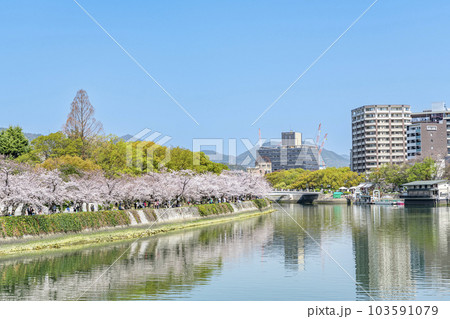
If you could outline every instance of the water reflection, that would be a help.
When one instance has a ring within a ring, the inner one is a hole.
[[[353,209],[352,220],[353,240],[355,259],[356,277],[361,286],[370,293],[376,295],[378,299],[390,299],[401,300],[439,298],[449,295],[448,267],[449,255],[448,245],[449,225],[449,208],[397,209],[387,207],[373,206],[369,214],[367,208],[357,207]],[[359,297],[366,300],[367,296],[359,291]]]
[[[129,243],[66,253],[2,261],[0,265],[0,295],[2,300],[69,300],[76,299],[88,289],[81,299],[100,300],[141,299],[150,299],[183,298],[194,285],[205,285],[215,273],[219,273],[224,261],[230,262],[248,254],[256,247],[264,245],[272,232],[272,224],[269,219],[260,217],[234,223],[230,223],[150,238],[133,243]],[[119,256],[120,258],[105,275],[100,276]]]
[[[282,211],[250,219],[178,232],[138,241],[134,244],[124,243],[95,248],[5,260],[0,260],[0,297],[4,300],[58,300],[77,299],[87,287],[91,287],[81,299],[94,300],[147,300],[151,299],[252,300],[369,300],[368,293],[377,300],[450,299],[449,208],[406,209],[381,206],[314,206],[284,205],[290,216]],[[320,244],[356,279],[356,285],[323,251]],[[97,281],[100,276],[118,257],[119,259],[109,271]]]

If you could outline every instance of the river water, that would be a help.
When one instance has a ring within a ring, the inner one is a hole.
[[[321,205],[317,206],[283,205],[275,213],[211,226],[175,232],[131,242],[116,243],[100,247],[5,259],[0,259],[0,299],[5,300],[275,300],[373,300],[450,300],[450,207],[410,209],[376,206]]]

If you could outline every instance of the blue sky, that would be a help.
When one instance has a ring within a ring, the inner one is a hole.
[[[0,126],[20,125],[28,132],[47,134],[61,129],[76,91],[81,88],[87,91],[106,132],[121,135],[149,128],[173,137],[171,144],[191,148],[193,138],[250,138],[256,142],[259,128],[265,138],[278,138],[281,132],[290,129],[302,132],[305,137],[314,137],[320,122],[328,136],[325,148],[346,154],[351,145],[350,109],[366,104],[411,104],[414,110],[426,109],[432,102],[448,100],[450,79],[450,36],[450,1],[381,0],[254,126],[250,125],[265,108],[301,74],[374,0],[338,1],[334,0],[310,1],[107,1],[82,0],[78,1],[200,122],[199,127],[188,117],[86,15],[73,1],[33,1],[2,1],[0,13],[0,32],[2,39],[0,54],[0,106],[2,111]]]

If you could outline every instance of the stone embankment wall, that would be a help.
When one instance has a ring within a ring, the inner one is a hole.
[[[12,216],[0,217],[0,241],[4,240],[20,238],[31,236],[38,236],[54,234],[73,233],[85,231],[91,231],[117,227],[123,227],[147,225],[180,222],[204,218],[209,216],[248,212],[261,210],[267,210],[270,206],[270,202],[265,199],[261,199],[246,202],[230,204],[231,203],[210,204],[186,207],[163,209],[149,209],[118,211],[85,212],[75,213],[61,213],[49,215],[19,216]]]

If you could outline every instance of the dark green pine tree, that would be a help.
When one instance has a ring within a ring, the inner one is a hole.
[[[30,151],[29,141],[22,132],[22,128],[18,126],[10,126],[9,128],[4,130],[0,132],[0,154],[4,155],[4,156],[12,158],[16,158],[21,155]]]

